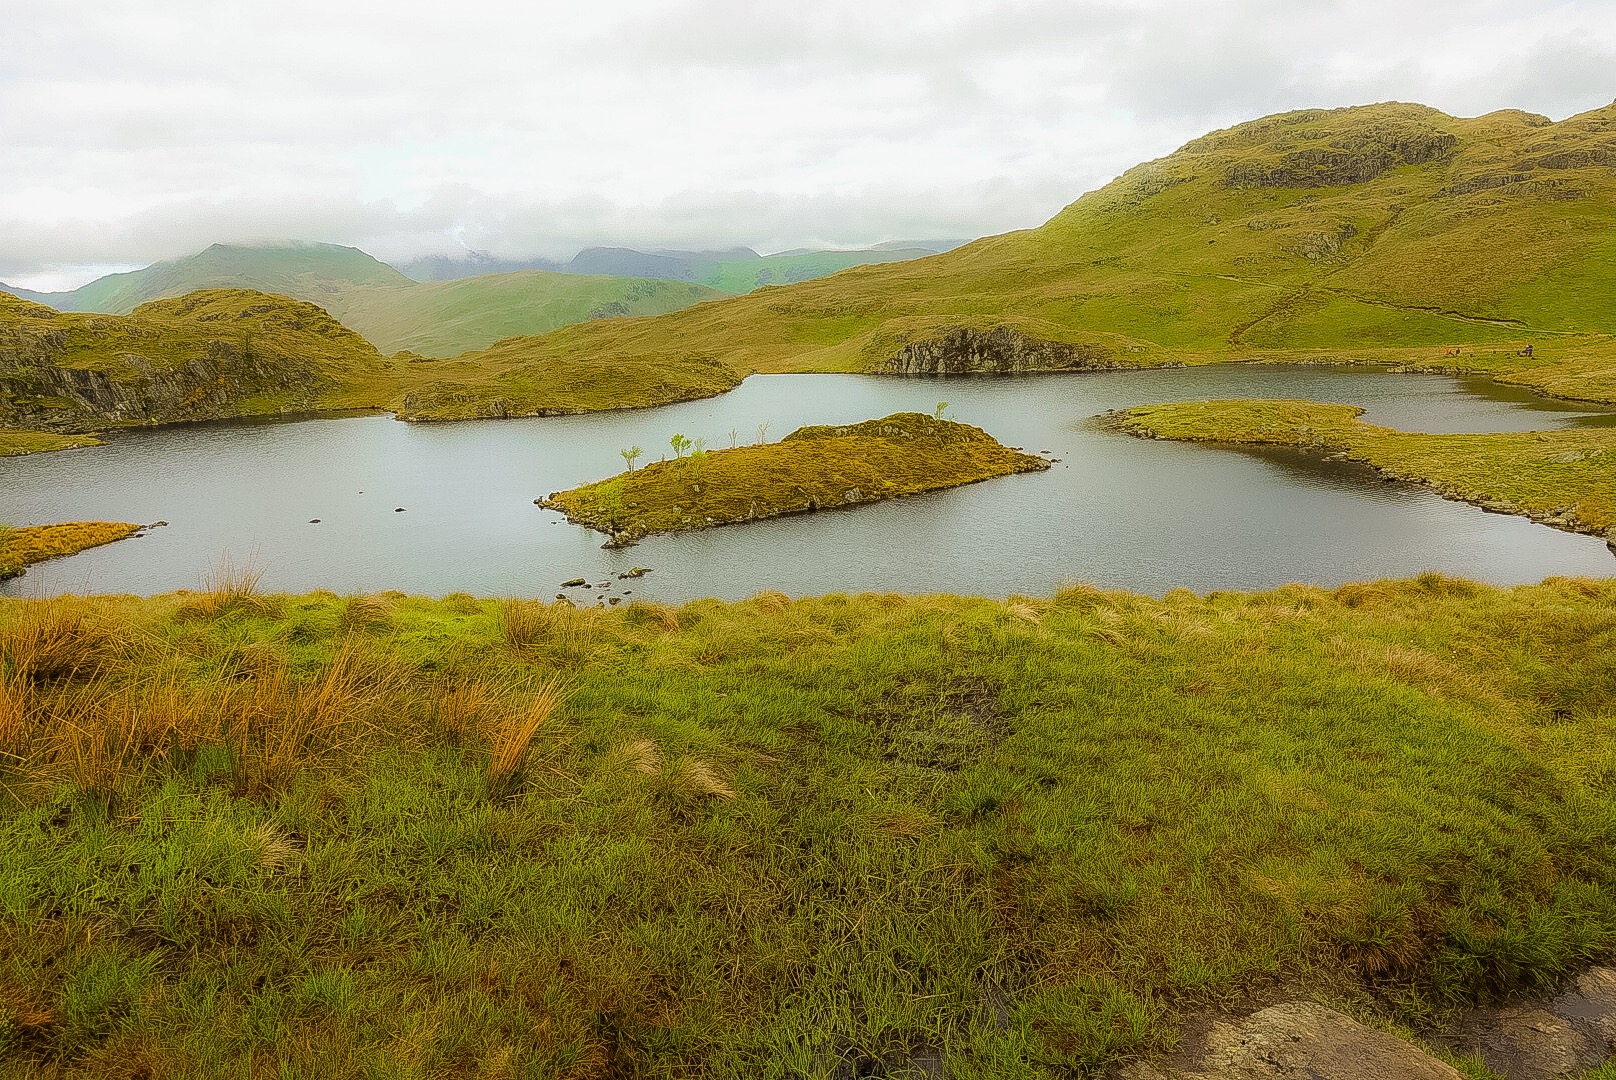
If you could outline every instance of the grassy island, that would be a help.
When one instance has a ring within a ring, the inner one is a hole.
[[[777,442],[681,456],[538,500],[541,505],[564,512],[570,520],[612,535],[608,546],[624,546],[652,533],[679,531],[861,504],[953,487],[1004,475],[1048,469],[1048,461],[1004,446],[979,428],[918,413],[901,413],[847,426],[805,426]]]
[[[1561,580],[1502,590],[1428,574],[1418,580],[1159,600],[1077,586],[1046,599],[867,596],[589,609],[527,601],[259,595],[246,580],[170,596],[0,602],[0,1075],[51,1078],[160,1076],[851,1077],[1061,1078],[1169,1046],[1183,1017],[1286,986],[1416,1030],[1450,1005],[1543,987],[1616,946],[1616,581]]]
[[[1474,503],[1492,511],[1519,514],[1563,529],[1605,536],[1616,544],[1616,429],[1594,429],[1478,434],[1406,433],[1366,423],[1359,418],[1363,410],[1355,406],[1291,400],[1218,400],[1137,407],[1112,414],[1110,420],[1119,429],[1145,437],[1255,445],[1283,445],[1328,450],[1374,466],[1386,475],[1427,485],[1450,498]]]
[[[100,445],[100,441],[95,437],[85,434],[73,435],[21,429],[0,428],[0,457],[24,455],[30,453],[54,451]]]
[[[143,525],[114,522],[72,522],[18,527],[0,526],[0,579],[19,576],[27,565],[47,559],[64,556],[127,538],[142,529]]]

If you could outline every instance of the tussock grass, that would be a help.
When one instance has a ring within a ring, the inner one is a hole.
[[[348,599],[286,596],[212,620],[185,617],[186,597],[65,599],[51,618],[106,631],[82,663],[8,666],[0,707],[0,1073],[77,1078],[145,1065],[156,1075],[233,1076],[268,1061],[312,1075],[473,1075],[493,1062],[516,1076],[887,1076],[941,1060],[952,1075],[1072,1076],[1169,1044],[1179,1016],[1279,985],[1372,996],[1387,1016],[1413,1021],[1459,1003],[1543,987],[1616,945],[1616,581],[1564,580],[1505,590],[1433,575],[1343,588],[1149,598],[1074,585],[1049,598],[838,596],[576,612],[544,605],[548,619],[588,618],[590,649],[571,659],[555,648],[552,621],[513,647],[504,604],[394,597],[386,621],[350,619]],[[43,616],[34,602],[0,601],[0,636]]]
[[[556,709],[567,698],[568,690],[559,678],[552,678],[538,689],[521,710],[508,714],[492,723],[489,730],[490,749],[487,770],[489,785],[496,790],[507,790],[522,779],[532,744],[539,732],[551,719]]]
[[[214,566],[204,574],[199,592],[189,594],[181,610],[183,616],[202,618],[218,618],[236,610],[263,610],[269,602],[258,592],[263,571],[256,565],[255,557],[251,556],[238,567],[230,553],[224,552]]]

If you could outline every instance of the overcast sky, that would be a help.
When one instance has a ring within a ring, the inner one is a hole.
[[[0,0],[0,279],[36,287],[70,287],[97,269],[189,253],[216,241],[293,238],[354,244],[388,260],[472,247],[504,255],[567,255],[587,244],[804,246],[974,236],[1038,224],[1083,192],[1208,130],[1280,110],[1408,99],[1466,116],[1514,106],[1561,118],[1616,98],[1616,0],[1466,0],[1109,0],[1017,3],[982,0],[577,0],[567,3],[482,0]]]

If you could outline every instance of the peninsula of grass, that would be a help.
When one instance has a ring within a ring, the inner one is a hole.
[[[1047,460],[1006,447],[979,428],[918,413],[898,413],[879,419],[845,426],[804,426],[776,443],[737,447],[682,456],[537,500],[540,505],[563,512],[571,520],[610,535],[609,547],[627,546],[650,534],[696,529],[863,504],[959,486],[1001,476],[1050,468]]]
[[[1435,434],[1402,432],[1363,422],[1361,407],[1294,400],[1248,400],[1236,399],[1140,406],[1109,415],[1110,422],[1121,430],[1147,437],[1216,443],[1294,446],[1328,451],[1371,465],[1389,477],[1425,484],[1448,498],[1474,503],[1492,511],[1524,515],[1565,530],[1601,535],[1616,543],[1616,432],[1609,428],[1478,434]]]
[[[100,445],[100,440],[90,435],[71,435],[52,432],[18,429],[0,428],[0,457],[12,456]]]
[[[246,579],[188,595],[0,602],[0,1075],[37,1078],[154,1076],[887,1077],[1068,1078],[1169,1047],[1183,1017],[1285,988],[1417,1029],[1455,1004],[1542,989],[1616,946],[1616,581],[1561,580],[1504,590],[1431,575],[1413,581],[1160,599],[1072,586],[1047,599],[867,596],[589,609],[527,601],[258,595]]]
[[[20,575],[28,565],[48,559],[65,556],[127,538],[143,529],[143,525],[115,522],[72,522],[18,527],[0,525],[0,580]]]

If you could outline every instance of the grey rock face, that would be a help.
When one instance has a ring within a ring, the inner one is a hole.
[[[881,369],[885,374],[918,374],[1012,373],[1044,371],[1103,370],[1124,366],[1113,361],[1110,353],[1098,346],[1078,345],[1035,339],[1009,327],[1000,326],[986,331],[956,326],[935,337],[907,343]]]

